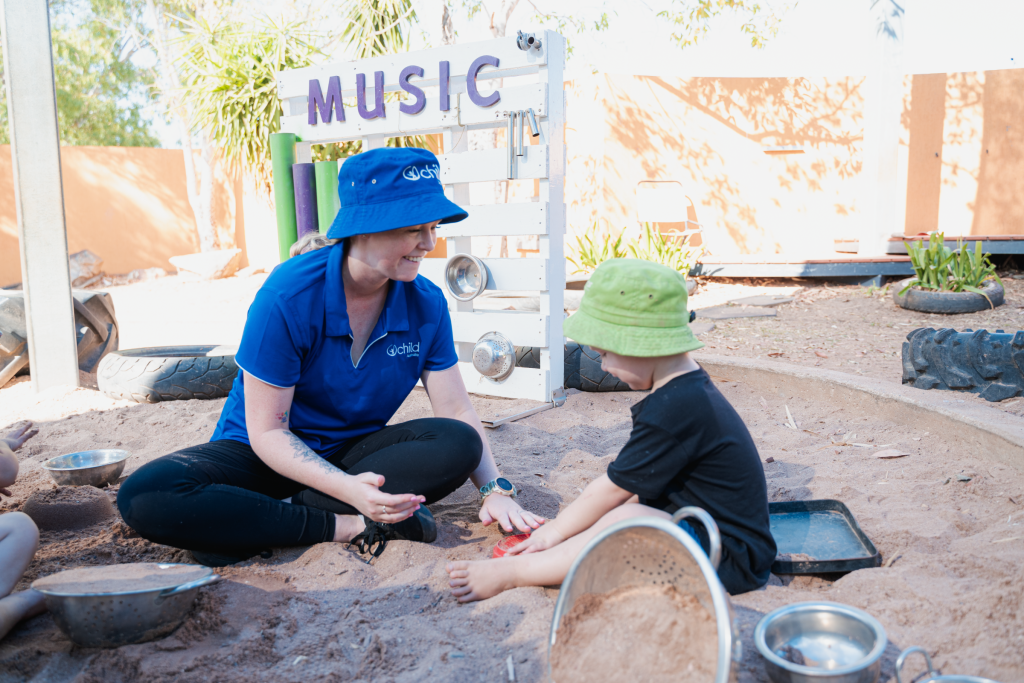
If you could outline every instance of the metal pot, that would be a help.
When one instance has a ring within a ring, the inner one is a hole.
[[[98,449],[73,453],[53,458],[44,462],[42,466],[58,485],[103,487],[118,480],[124,469],[130,455],[129,451],[118,449]]]
[[[887,645],[887,638],[884,629],[878,621],[863,611],[846,605],[828,602],[805,602],[788,605],[770,612],[760,620],[754,631],[754,644],[765,661],[766,672],[775,683],[875,683],[879,677],[881,664],[880,659]],[[814,666],[796,664],[778,653],[789,647],[799,650],[803,657],[816,661]]]
[[[179,626],[193,605],[199,588],[216,582],[221,578],[208,568],[197,565],[173,564],[158,564],[161,569],[184,566],[206,570],[206,575],[190,582],[147,590],[93,594],[79,593],[65,593],[32,584],[34,588],[44,595],[45,603],[61,631],[76,644],[82,647],[99,647],[110,648],[153,640],[168,635]]]
[[[672,584],[682,593],[691,594],[715,617],[718,637],[718,657],[715,683],[725,683],[731,679],[733,663],[739,663],[742,654],[738,626],[732,611],[730,600],[717,575],[717,567],[721,554],[721,543],[718,528],[709,514],[700,508],[686,507],[677,511],[671,522],[657,517],[637,517],[621,521],[605,529],[587,544],[573,563],[562,585],[554,611],[549,640],[549,678],[551,674],[551,654],[563,616],[569,613],[577,600],[584,595],[605,593],[623,586]],[[710,539],[710,560],[694,538],[675,525],[682,518],[696,518],[704,524]],[[658,569],[659,565],[672,567],[674,562],[673,570]]]
[[[495,382],[503,381],[509,377],[515,369],[516,361],[515,347],[506,336],[493,330],[483,335],[474,346],[472,360],[474,367],[486,378]]]
[[[482,260],[470,254],[460,253],[451,257],[446,264],[444,284],[453,298],[463,302],[470,301],[478,296],[486,289],[488,282],[488,271]]]
[[[941,675],[934,668],[930,657],[924,648],[917,646],[913,646],[904,650],[899,656],[895,665],[897,683],[903,683],[902,676],[902,668],[908,656],[914,653],[922,654],[926,662],[928,673],[927,677],[917,682],[918,683],[997,683],[989,678],[966,675]]]

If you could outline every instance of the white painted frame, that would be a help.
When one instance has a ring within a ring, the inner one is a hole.
[[[566,48],[564,38],[554,31],[544,31],[541,50],[521,51],[512,37],[342,63],[313,66],[279,73],[277,90],[285,108],[280,130],[298,136],[297,161],[311,161],[310,145],[360,139],[365,150],[383,146],[389,136],[442,133],[445,153],[439,157],[442,181],[447,197],[467,210],[469,219],[437,230],[447,240],[448,254],[471,253],[471,237],[539,235],[540,258],[485,259],[490,289],[539,291],[540,312],[476,311],[472,302],[449,301],[460,371],[470,393],[551,402],[564,397],[563,334],[565,275],[564,243],[565,227],[564,64]],[[507,149],[468,152],[468,130],[507,126],[507,112],[533,108],[540,130],[539,144],[524,147],[524,157],[517,157],[517,179],[539,179],[540,193],[535,203],[470,206],[469,183],[507,179]],[[309,79],[317,78],[325,94],[330,76],[340,76],[342,98],[355,97],[355,74],[367,74],[367,104],[373,103],[373,72],[384,72],[384,92],[399,92],[399,74],[408,65],[423,67],[424,77],[410,81],[426,93],[426,105],[418,115],[400,114],[397,103],[389,103],[384,119],[363,120],[354,107],[345,107],[345,122],[307,124],[307,96]],[[516,368],[505,381],[495,382],[481,376],[470,363],[473,345],[483,333],[500,331],[516,345],[541,347],[540,369]],[[476,79],[481,94],[493,92],[495,79],[537,73],[539,83],[500,88],[501,100],[489,108],[476,106],[466,95],[466,75],[472,61],[485,54],[499,58],[499,67],[484,66]],[[450,110],[439,111],[439,61],[450,62]],[[426,259],[419,272],[443,289],[445,259]]]

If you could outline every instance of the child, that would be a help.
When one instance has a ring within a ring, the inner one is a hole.
[[[30,589],[13,594],[11,592],[22,576],[32,559],[38,546],[39,535],[36,526],[28,516],[20,512],[13,512],[0,515],[0,640],[21,620],[43,612],[45,608],[42,594]],[[11,496],[7,487],[14,483],[18,475],[19,463],[13,452],[38,432],[30,422],[0,439],[0,494]]]
[[[616,259],[602,263],[587,283],[579,311],[565,322],[565,335],[592,348],[602,357],[602,368],[637,390],[654,390],[631,409],[633,426],[629,440],[605,474],[592,482],[567,509],[498,560],[448,563],[452,593],[462,602],[485,599],[512,587],[560,584],[580,551],[599,531],[618,521],[635,516],[655,516],[667,519],[680,507],[692,505],[705,509],[715,520],[722,535],[722,557],[718,573],[725,588],[734,595],[766,585],[777,548],[770,532],[766,484],[758,452],[741,418],[688,353],[703,346],[689,330],[685,280],[681,274],[665,266],[637,259]],[[678,525],[697,539],[707,553],[709,545],[705,529],[681,521]]]

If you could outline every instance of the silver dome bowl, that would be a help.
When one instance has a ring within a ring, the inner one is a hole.
[[[499,332],[488,332],[481,337],[475,345],[473,351],[473,365],[480,374],[493,381],[499,382],[510,376],[515,367],[515,349],[511,341]]]
[[[486,267],[480,259],[469,254],[461,253],[455,255],[449,259],[446,265],[444,283],[450,294],[458,301],[469,301],[477,297],[486,289],[488,282],[488,275]]]

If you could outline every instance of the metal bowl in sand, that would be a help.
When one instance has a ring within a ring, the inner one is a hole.
[[[966,675],[944,675],[937,672],[933,665],[930,657],[924,648],[917,646],[913,646],[904,650],[899,656],[896,663],[896,677],[897,683],[903,683],[902,670],[908,656],[915,653],[921,654],[925,660],[928,672],[924,678],[917,679],[917,683],[998,683],[988,678]],[[913,676],[910,680],[916,680]]]
[[[153,640],[168,635],[180,625],[194,604],[199,588],[216,582],[221,578],[206,566],[162,563],[155,566],[159,569],[190,567],[201,573],[200,577],[184,583],[174,577],[169,577],[163,585],[143,590],[100,593],[86,593],[57,590],[33,583],[32,587],[43,594],[47,607],[61,631],[76,644],[82,647],[99,647],[110,648]]]
[[[73,453],[50,459],[43,464],[43,469],[47,470],[58,485],[79,486],[92,486],[100,488],[117,481],[124,469],[130,453],[126,450],[114,449],[99,449]]]
[[[637,517],[617,522],[600,533],[580,552],[563,582],[554,611],[549,640],[549,678],[551,674],[551,653],[561,621],[571,610],[576,601],[585,595],[606,593],[621,587],[672,584],[683,594],[693,595],[705,609],[715,617],[718,645],[718,655],[715,683],[725,683],[730,680],[733,664],[740,661],[742,653],[738,627],[728,596],[717,575],[717,568],[721,554],[721,541],[717,526],[709,514],[701,508],[685,507],[677,511],[671,522],[657,517]],[[707,530],[710,541],[710,559],[694,538],[675,525],[682,518],[698,519]]]
[[[777,683],[875,683],[879,677],[881,664],[880,659],[887,645],[887,636],[881,624],[866,612],[843,604],[827,602],[805,602],[788,605],[772,611],[761,619],[754,631],[754,643],[765,662],[766,670],[771,680]]]

